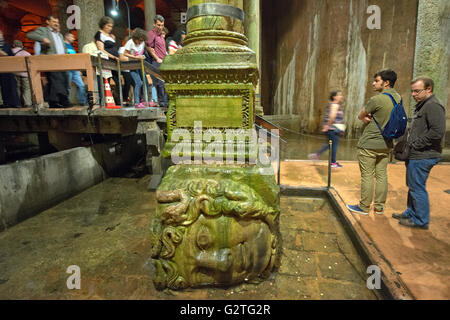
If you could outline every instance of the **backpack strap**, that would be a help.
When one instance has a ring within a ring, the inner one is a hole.
[[[402,104],[402,97],[400,102],[399,104],[397,103],[392,95],[386,92],[382,94],[385,95],[389,97],[392,101],[394,105],[394,109],[392,111],[400,104]],[[375,118],[374,116],[373,119],[378,127],[380,131],[380,132],[383,136],[383,130],[380,125]],[[392,112],[391,113],[392,115]]]
[[[398,103],[397,103],[392,95],[388,93],[383,93],[384,95],[389,96],[392,101],[394,105],[394,107],[398,105]],[[402,99],[401,97],[401,102],[399,103],[402,103]]]

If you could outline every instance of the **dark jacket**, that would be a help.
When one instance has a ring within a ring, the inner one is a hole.
[[[445,109],[437,98],[433,94],[430,98],[417,104],[412,123],[408,142],[411,148],[409,159],[413,160],[438,158],[441,157],[442,149],[441,143],[446,131],[446,120]]]

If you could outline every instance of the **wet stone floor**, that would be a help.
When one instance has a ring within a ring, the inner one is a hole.
[[[259,299],[263,300],[282,299],[286,300],[323,299],[377,299],[375,293],[367,289],[365,267],[335,214],[324,200],[289,197],[282,197],[280,227],[283,245],[283,251],[280,269],[268,280],[258,283],[247,283],[233,288],[212,288],[194,289],[181,292],[157,291],[152,284],[152,267],[150,257],[150,246],[149,227],[155,209],[155,194],[146,190],[150,177],[146,176],[140,179],[112,178],[60,204],[5,231],[0,233],[0,299],[201,299],[246,300]],[[79,265],[81,273],[81,289],[69,290],[65,284],[71,274],[66,273],[68,266]]]

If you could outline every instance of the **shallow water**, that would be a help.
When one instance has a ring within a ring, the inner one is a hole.
[[[311,199],[282,196],[280,226],[283,245],[283,251],[280,269],[270,279],[260,283],[248,283],[232,288],[213,288],[195,289],[182,292],[156,291],[152,283],[149,226],[155,210],[155,193],[146,191],[150,176],[139,179],[112,178],[44,212],[0,233],[0,299],[237,299],[288,299],[376,299],[374,292],[366,289],[366,269],[342,226],[326,201],[322,199]],[[70,265],[79,265],[81,272],[81,290],[69,290],[66,285],[67,278],[71,275],[65,272]]]

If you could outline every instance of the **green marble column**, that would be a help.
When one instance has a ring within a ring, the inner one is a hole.
[[[248,40],[244,34],[243,0],[224,0],[212,1],[190,0],[188,4],[187,36],[185,40],[185,46],[174,55],[166,57],[161,67],[161,73],[165,79],[170,102],[167,118],[168,136],[163,153],[164,157],[171,158],[175,165],[170,167],[157,191],[157,211],[151,227],[152,249],[152,261],[155,268],[154,283],[158,289],[180,289],[205,286],[229,286],[248,281],[262,281],[277,267],[279,259],[279,189],[270,166],[254,161],[259,151],[257,141],[250,138],[249,133],[254,133],[255,101],[255,89],[259,78],[255,52],[248,48]],[[218,144],[213,153],[208,151],[213,142]],[[231,129],[236,135],[228,135]]]

